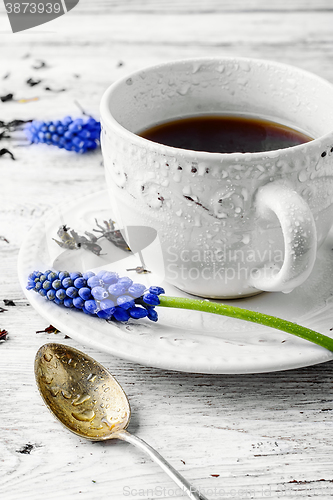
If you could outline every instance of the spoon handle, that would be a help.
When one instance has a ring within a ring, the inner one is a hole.
[[[181,489],[185,493],[189,496],[191,500],[208,500],[202,493],[198,492],[196,488],[189,483],[179,472],[175,469],[155,450],[148,444],[140,438],[136,436],[131,434],[127,430],[122,430],[114,436],[114,437],[130,443],[134,445],[145,452],[153,460],[168,474]]]

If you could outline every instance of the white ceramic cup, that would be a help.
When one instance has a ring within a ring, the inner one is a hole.
[[[333,220],[333,86],[317,76],[297,68],[270,61],[240,58],[204,58],[171,62],[139,71],[116,82],[107,89],[101,101],[102,148],[110,197],[118,226],[125,229],[130,226],[150,227],[157,231],[161,259],[157,252],[148,252],[144,262],[149,270],[164,273],[166,281],[187,292],[205,297],[229,298],[250,295],[263,291],[290,291],[305,281],[313,269],[317,249],[327,235]],[[143,130],[162,122],[184,117],[213,114],[237,115],[259,117],[280,123],[310,135],[314,140],[300,145],[270,152],[221,154],[175,148],[155,143],[136,135]]]

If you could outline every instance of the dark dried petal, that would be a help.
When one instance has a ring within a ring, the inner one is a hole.
[[[7,299],[5,299],[3,300],[5,305],[8,306],[16,306],[16,305],[13,300]]]
[[[1,103],[2,102],[12,101],[14,96],[12,93],[9,93],[9,94],[2,96],[0,96]]]
[[[7,340],[7,336],[8,332],[4,329],[0,330],[0,341],[3,342]]]
[[[47,66],[46,62],[45,62],[41,60],[37,60],[38,65],[32,66],[32,68],[37,70],[40,69],[47,67]]]
[[[55,326],[50,325],[49,326],[44,329],[46,330],[36,331],[36,333],[55,333],[55,334],[59,332],[59,330],[54,327]]]
[[[29,78],[26,82],[28,85],[32,87],[39,84],[40,82],[41,84],[41,80],[34,80],[33,78]]]
[[[15,161],[15,158],[11,151],[10,152],[7,148],[4,148],[0,149],[0,156],[2,156],[6,154],[10,154],[9,155],[13,161],[14,159]]]

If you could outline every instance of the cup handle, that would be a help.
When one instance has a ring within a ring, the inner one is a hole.
[[[272,211],[277,217],[281,225],[284,241],[284,261],[280,270],[275,275],[273,272],[267,276],[267,268],[258,269],[257,273],[251,277],[251,285],[260,290],[265,291],[281,291],[286,293],[290,292],[296,287],[303,283],[309,276],[313,268],[316,256],[317,240],[316,227],[312,213],[306,201],[293,189],[289,186],[278,182],[273,182],[259,188],[255,202],[256,210],[258,215],[266,219]]]

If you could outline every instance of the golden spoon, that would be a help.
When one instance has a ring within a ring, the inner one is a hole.
[[[131,413],[130,406],[126,394],[113,376],[100,364],[94,359],[74,348],[59,343],[51,343],[43,345],[38,351],[35,358],[35,375],[38,388],[46,405],[54,415],[67,429],[80,436],[93,441],[101,441],[116,438],[126,441],[136,446],[148,454],[175,482],[192,500],[207,500],[206,496],[199,492],[155,450],[140,438],[129,433],[126,429],[129,424]]]

